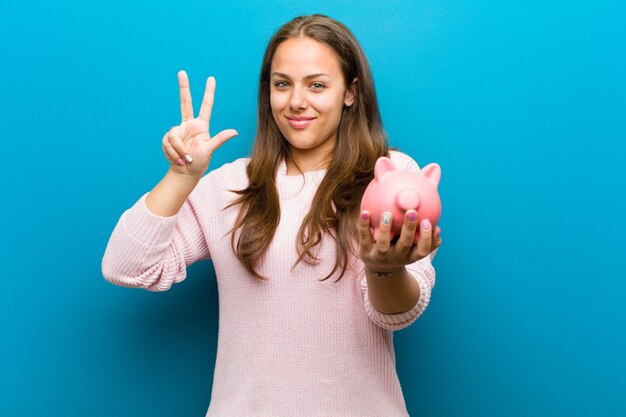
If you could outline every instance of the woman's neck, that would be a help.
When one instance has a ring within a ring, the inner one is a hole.
[[[323,145],[328,145],[310,149],[298,149],[291,146],[290,155],[286,158],[287,176],[299,175],[306,172],[324,170],[328,165],[332,158],[332,152],[334,148],[334,143],[329,143],[329,141]]]
[[[291,157],[286,160],[287,176],[293,176],[300,175],[307,172],[323,170],[328,165],[327,162],[321,161],[317,163],[310,163],[310,161],[299,161],[294,163]]]

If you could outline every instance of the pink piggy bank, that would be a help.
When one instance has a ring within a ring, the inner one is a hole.
[[[406,210],[413,209],[417,211],[419,222],[426,218],[430,220],[433,231],[441,215],[441,204],[437,188],[441,177],[441,170],[438,164],[432,163],[424,167],[418,172],[399,170],[388,157],[379,157],[376,163],[374,171],[375,177],[365,190],[361,203],[361,210],[367,210],[370,214],[370,223],[374,230],[374,240],[378,237],[379,224],[383,213],[388,210],[393,217],[390,235],[391,239],[400,235]],[[419,238],[419,223],[413,240],[416,242]]]

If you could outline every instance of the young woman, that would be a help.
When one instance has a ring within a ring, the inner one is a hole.
[[[258,98],[258,127],[252,157],[238,159],[206,174],[213,151],[238,133],[227,129],[212,137],[209,128],[216,80],[209,78],[198,118],[194,117],[187,74],[178,73],[182,121],[163,136],[163,151],[171,166],[162,181],[123,213],[110,238],[102,263],[103,276],[113,284],[162,292],[185,279],[187,266],[201,259],[213,259],[219,290],[219,338],[211,401],[207,416],[386,416],[408,416],[396,371],[392,332],[411,325],[427,306],[436,277],[431,262],[441,242],[439,227],[433,231],[427,220],[420,224],[416,211],[407,211],[399,240],[390,243],[391,215],[383,215],[380,234],[374,242],[367,211],[360,212],[360,199],[372,176],[377,157],[388,155],[400,169],[420,170],[411,157],[390,149],[384,134],[368,62],[354,36],[344,25],[323,15],[300,16],[282,26],[271,38],[262,62]],[[412,244],[417,226],[421,228],[418,244]]]

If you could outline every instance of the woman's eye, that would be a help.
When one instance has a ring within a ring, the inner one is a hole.
[[[318,82],[310,84],[312,88],[316,90],[320,90],[324,88],[325,87],[324,84]]]
[[[282,88],[286,88],[288,85],[288,83],[283,81],[279,81],[279,82],[274,83],[275,87]]]

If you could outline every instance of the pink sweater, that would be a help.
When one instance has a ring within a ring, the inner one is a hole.
[[[218,345],[211,400],[206,417],[370,417],[399,417],[408,415],[396,370],[392,331],[403,329],[413,323],[427,307],[435,280],[435,272],[431,263],[435,253],[406,267],[419,283],[421,296],[414,308],[405,313],[389,315],[376,311],[369,302],[367,284],[360,260],[353,258],[350,270],[335,284],[336,276],[320,281],[332,268],[335,259],[332,238],[324,237],[318,249],[321,262],[314,266],[302,262],[292,271],[292,266],[297,258],[296,235],[304,215],[308,212],[315,192],[325,174],[324,170],[305,173],[305,181],[299,176],[287,176],[284,160],[279,166],[276,180],[281,206],[281,219],[273,241],[258,270],[270,280],[261,282],[251,276],[242,266],[232,250],[228,232],[236,219],[237,207],[221,211],[236,195],[227,190],[244,188],[247,183],[245,168],[250,159],[243,157],[205,174],[176,216],[162,218],[150,212],[145,205],[146,193],[130,208],[123,213],[111,235],[102,262],[102,270],[105,280],[117,285],[162,292],[185,279],[187,266],[199,260],[212,259],[216,273],[219,296],[219,322]],[[420,169],[407,154],[391,151],[391,158],[400,169]]]

